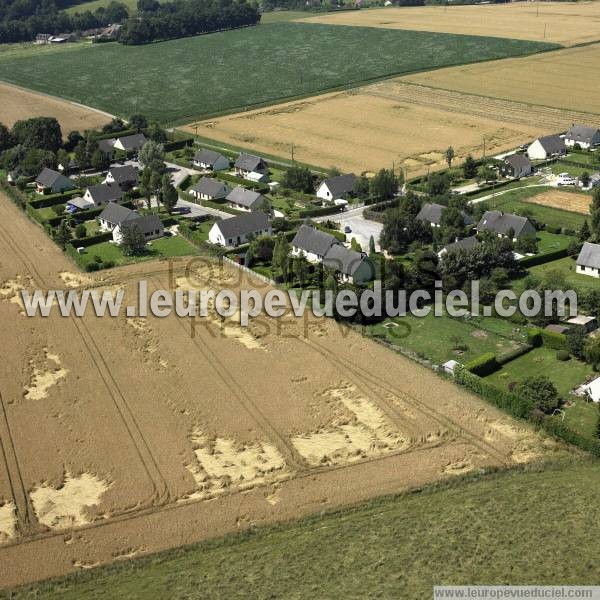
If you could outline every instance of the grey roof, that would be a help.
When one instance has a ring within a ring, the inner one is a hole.
[[[325,184],[330,191],[333,197],[341,197],[353,191],[356,183],[357,178],[355,174],[351,173],[325,179],[321,184]]]
[[[364,255],[358,252],[346,248],[340,244],[336,244],[331,246],[324,256],[323,263],[324,267],[332,268],[348,276],[353,276],[356,271],[366,259]]]
[[[88,187],[87,189],[90,193],[92,198],[96,204],[100,204],[108,202],[113,202],[121,199],[124,193],[118,185],[114,184],[99,184]]]
[[[515,168],[519,169],[525,167],[532,167],[532,164],[530,160],[526,155],[522,154],[514,154],[505,158],[505,162]]]
[[[258,192],[248,190],[241,186],[236,186],[225,198],[230,202],[244,207],[250,209],[267,198]]]
[[[36,183],[40,184],[46,188],[49,188],[53,191],[67,190],[74,189],[77,187],[74,182],[62,174],[49,168],[44,168],[36,179]]]
[[[228,185],[215,178],[207,177],[203,177],[190,189],[200,194],[204,194],[216,198],[225,197],[231,191]]]
[[[98,148],[105,154],[110,154],[113,152],[114,148],[113,148],[117,138],[110,138],[108,139],[103,139],[98,141]]]
[[[231,218],[226,219],[218,222],[217,225],[225,238],[233,238],[250,234],[259,231],[269,229],[269,223],[267,215],[261,212],[255,213],[250,213]]]
[[[594,138],[600,136],[600,130],[597,128],[579,125],[573,125],[568,131],[565,138],[572,140],[576,142],[581,142],[591,144]]]
[[[252,172],[260,168],[262,163],[267,164],[262,158],[257,156],[244,153],[241,153],[236,160],[234,166],[243,170]]]
[[[143,133],[139,133],[131,135],[125,136],[118,138],[122,145],[126,151],[132,151],[140,149],[147,141],[147,139]]]
[[[321,256],[325,256],[328,250],[334,245],[339,243],[337,239],[332,235],[309,226],[305,225],[301,225],[292,241],[292,246],[299,248],[303,251]]]
[[[481,243],[476,236],[473,236],[458,240],[443,247],[447,251],[451,251],[461,249],[468,250],[477,246]]]
[[[114,202],[110,202],[105,208],[99,216],[99,219],[104,220],[115,225],[123,222],[127,220],[136,219],[139,215],[137,212]]]
[[[559,154],[564,151],[565,151],[566,147],[564,138],[557,134],[539,137],[538,140],[544,149],[548,154]]]
[[[194,157],[194,161],[199,162],[205,164],[213,165],[220,159],[225,157],[221,154],[215,151],[207,149],[202,149],[197,151]]]
[[[596,244],[585,242],[577,258],[576,264],[580,266],[585,266],[600,269],[600,244]]]
[[[446,207],[442,205],[435,203],[425,203],[417,215],[416,219],[430,223],[440,224],[441,218],[442,214]]]
[[[67,200],[67,204],[74,206],[82,210],[85,210],[95,205],[94,204],[79,196]]]
[[[117,167],[112,167],[109,171],[116,183],[120,184],[129,183],[137,184],[139,180],[139,173],[136,167],[129,165]]]
[[[525,217],[507,213],[503,213],[499,211],[486,211],[477,226],[477,231],[484,231],[486,230],[495,232],[499,234],[506,235],[511,228],[514,232],[514,238],[524,234],[535,234],[535,229],[528,219]]]
[[[153,233],[154,231],[163,229],[163,223],[156,213],[143,216],[137,216],[136,218],[132,218],[120,223],[121,230],[135,227],[139,228],[142,233],[145,234]]]

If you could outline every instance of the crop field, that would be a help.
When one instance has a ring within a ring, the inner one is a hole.
[[[490,154],[513,148],[540,135],[565,129],[572,122],[593,123],[596,118],[587,114],[483,97],[477,95],[439,90],[394,79],[348,91],[334,93],[257,110],[193,123],[186,127],[187,131],[237,146],[288,157],[293,147],[296,160],[325,167],[334,166],[354,172],[370,171],[395,164],[413,176],[445,165],[444,152],[452,144],[459,160],[470,153],[479,156],[483,153],[483,143]]]
[[[74,101],[125,117],[138,111],[164,123],[185,122],[203,115],[221,114],[342,87],[354,86],[381,78],[451,65],[534,53],[556,47],[548,43],[509,39],[404,31],[279,22],[242,29],[140,46],[129,47],[118,44],[77,45],[77,51],[33,54],[3,60],[0,53],[0,79]]]
[[[33,225],[3,196],[0,201],[0,338],[6,351],[0,366],[0,558],[1,586],[8,587],[189,543],[275,521],[290,519],[491,466],[509,466],[563,453],[524,424],[516,422],[451,383],[435,377],[430,371],[327,319],[260,319],[244,330],[232,319],[222,321],[213,316],[193,323],[183,318],[96,317],[64,318],[55,313],[34,322],[24,316],[18,293],[22,289],[124,289],[127,304],[135,303],[138,280],[145,279],[150,289],[257,288],[239,273],[197,258],[139,263],[92,276],[74,272],[72,265],[37,226]]]
[[[591,195],[586,194],[554,190],[535,195],[525,200],[526,202],[582,214],[590,216]]]
[[[559,2],[530,3],[493,4],[482,6],[440,6],[374,9],[327,14],[303,19],[303,22],[409,30],[517,38],[518,39],[551,41],[567,46],[595,41],[600,41],[600,4],[593,2],[564,3]]]

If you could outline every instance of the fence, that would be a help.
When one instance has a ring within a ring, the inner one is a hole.
[[[256,272],[249,268],[225,256],[223,256],[223,261],[228,264],[234,266],[242,271],[246,273],[252,278],[258,279],[262,282],[275,287],[277,286],[277,283],[273,280]]]

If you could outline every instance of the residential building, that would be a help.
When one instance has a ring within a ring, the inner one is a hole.
[[[415,218],[433,227],[440,227],[443,213],[447,208],[446,206],[435,203],[425,203]],[[461,212],[463,219],[465,225],[471,225],[473,222],[472,218],[466,212]]]
[[[234,164],[234,168],[237,175],[245,178],[249,173],[259,173],[264,175],[268,175],[268,163],[262,158],[257,156],[244,153],[241,153],[236,160]]]
[[[54,194],[72,190],[77,188],[76,184],[70,179],[61,173],[45,167],[35,180],[37,193],[42,194]]]
[[[99,207],[107,204],[111,202],[116,202],[122,199],[124,192],[117,184],[97,184],[87,188],[83,198],[89,202],[93,202],[94,205]]]
[[[342,243],[332,235],[327,233],[306,225],[301,225],[291,243],[292,248],[291,253],[294,256],[300,256],[304,255],[309,262],[322,262],[325,256],[331,247]]]
[[[588,275],[596,278],[600,278],[600,244],[594,244],[586,241],[583,245],[576,262],[576,272],[583,275]]]
[[[226,198],[231,191],[231,188],[225,183],[215,178],[207,177],[202,177],[194,186],[189,189],[189,193],[197,199],[200,200],[216,200]]]
[[[347,248],[340,244],[334,244],[329,249],[324,256],[322,262],[324,267],[334,270],[341,275],[342,281],[358,284],[362,284],[374,280],[376,276],[376,271],[373,263],[367,255]]]
[[[158,215],[152,214],[141,216],[135,212],[136,218],[127,219],[117,224],[113,230],[113,241],[119,245],[123,242],[123,237],[127,231],[133,228],[137,228],[142,234],[147,242],[164,236],[164,226]]]
[[[327,201],[333,201],[339,199],[345,199],[354,192],[357,178],[352,172],[351,174],[340,175],[323,180],[319,186],[316,193],[317,197]]]
[[[245,189],[241,186],[237,186],[227,194],[226,199],[230,206],[231,207],[240,210],[254,212],[260,210],[268,210],[270,204],[268,199],[263,195],[257,192]]]
[[[591,127],[573,124],[573,125],[568,131],[565,136],[565,143],[567,147],[571,147],[578,145],[583,149],[588,149],[598,145],[600,145],[600,130],[596,127]]]
[[[137,168],[131,165],[124,165],[126,166],[115,167],[111,167],[107,174],[104,183],[109,184],[115,184],[125,191],[129,190],[138,185],[139,181],[139,173]]]
[[[443,247],[438,253],[438,257],[442,258],[448,252],[462,249],[463,250],[470,250],[476,247],[481,243],[476,236],[471,236],[466,238],[458,240]]]
[[[98,140],[98,149],[106,155],[110,157],[114,154],[114,146],[117,140],[116,138],[110,138],[106,139]]]
[[[521,154],[514,154],[506,157],[500,167],[500,171],[503,176],[508,177],[519,178],[528,176],[533,173],[533,166],[528,156]]]
[[[108,203],[98,218],[101,231],[113,231],[116,226],[121,223],[128,220],[134,220],[140,215],[135,211],[115,203]]]
[[[512,231],[512,238],[514,242],[520,237],[526,235],[536,235],[536,229],[529,220],[525,217],[499,211],[486,211],[477,226],[477,232],[489,231],[501,237],[507,237]]]
[[[567,320],[567,323],[573,327],[579,327],[583,329],[584,333],[588,334],[598,329],[598,325],[596,317],[584,315],[578,315],[574,317]]]
[[[562,156],[566,154],[566,146],[564,138],[557,134],[539,137],[528,147],[527,152],[528,157],[532,160],[545,160],[550,158]]]
[[[272,230],[267,215],[261,212],[255,212],[242,215],[235,217],[222,220],[215,223],[209,232],[208,238],[211,243],[222,246],[229,247],[234,247],[248,242],[254,238],[263,235],[272,235]]]
[[[230,165],[229,159],[217,152],[206,149],[200,149],[195,155],[192,161],[193,166],[202,169],[212,171],[217,171],[228,170]]]
[[[137,153],[144,145],[148,141],[144,134],[140,133],[124,136],[116,139],[113,146],[114,149],[120,150],[129,154]]]

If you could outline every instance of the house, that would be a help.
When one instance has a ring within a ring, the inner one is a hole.
[[[245,175],[245,179],[252,182],[257,183],[269,183],[270,181],[269,175],[253,171]]]
[[[600,244],[596,244],[585,242],[583,245],[576,262],[576,272],[583,275],[591,276],[596,278],[600,278]]]
[[[61,173],[45,167],[35,180],[37,193],[42,194],[51,194],[62,193],[66,191],[72,190],[77,188],[76,184],[70,179],[65,176]]]
[[[356,284],[362,284],[373,280],[376,276],[375,266],[368,256],[364,254],[347,248],[340,244],[334,244],[329,249],[324,256],[322,262],[323,266],[332,269],[341,274],[342,280],[348,282]]]
[[[333,201],[337,199],[344,199],[354,192],[357,177],[352,172],[351,174],[340,175],[323,180],[319,186],[316,193],[317,197],[327,201]]]
[[[73,42],[77,40],[77,36],[73,33],[59,33],[61,34],[54,35],[49,38],[49,44],[59,44],[64,43]]]
[[[566,155],[566,147],[565,140],[559,135],[555,134],[538,138],[528,147],[527,152],[528,157],[532,160],[543,160],[554,157]]]
[[[415,218],[433,227],[440,227],[443,212],[445,211],[447,207],[436,203],[425,203]],[[463,220],[465,225],[471,225],[473,222],[471,217],[462,211]]]
[[[441,258],[448,252],[462,249],[463,250],[470,250],[476,247],[481,243],[476,236],[471,236],[466,238],[458,240],[443,247],[438,253],[438,257]]]
[[[577,327],[581,327],[586,334],[588,334],[598,329],[598,324],[596,318],[592,316],[582,315],[578,315],[578,316],[568,319],[567,323],[572,326]]]
[[[128,154],[133,153],[137,153],[144,145],[148,141],[143,133],[139,133],[131,135],[125,136],[116,139],[113,146],[114,149],[120,150]]]
[[[135,218],[130,218],[120,222],[113,228],[113,240],[116,244],[120,245],[126,232],[134,228],[138,229],[143,236],[146,242],[162,237],[164,234],[164,226],[158,215],[152,214],[141,216],[133,210],[135,214]]]
[[[272,231],[267,215],[261,212],[255,212],[246,214],[216,222],[209,231],[208,238],[211,243],[222,246],[229,247],[234,247],[249,242],[252,238],[264,235],[271,235]]]
[[[64,174],[70,173],[74,173],[78,168],[77,162],[73,159],[69,159],[68,161],[65,161],[65,164],[59,163],[57,166],[58,171]]]
[[[94,207],[95,205],[93,201],[84,198],[80,196],[69,199],[66,204],[66,208],[67,212],[72,213],[81,211],[89,209]]]
[[[207,177],[202,177],[189,191],[190,195],[194,196],[197,200],[216,200],[224,198],[231,192],[231,188],[225,183],[215,178]]]
[[[130,165],[124,165],[126,166],[115,167],[111,167],[103,183],[110,184],[115,184],[125,191],[129,190],[138,185],[139,181],[139,174],[138,169]]]
[[[503,176],[517,178],[525,177],[533,173],[533,166],[528,156],[521,154],[514,154],[505,158],[503,162],[500,166],[500,171]]]
[[[593,127],[578,125],[573,124],[566,134],[565,137],[565,143],[567,147],[571,147],[578,145],[583,149],[588,149],[600,144],[600,129]]]
[[[87,188],[83,198],[97,206],[102,206],[111,202],[117,202],[123,197],[124,193],[122,189],[117,184],[97,184]]]
[[[36,37],[35,43],[38,45],[45,45],[50,44],[50,41],[53,36],[50,34],[49,34],[40,33],[36,35]]]
[[[244,153],[241,153],[236,160],[234,164],[235,173],[239,176],[244,177],[251,173],[258,173],[268,175],[268,163],[260,157]]]
[[[514,242],[520,237],[526,235],[536,235],[536,229],[529,220],[525,217],[499,211],[486,211],[477,226],[477,232],[489,231],[498,235],[498,237],[506,237],[512,230],[513,236],[512,238]]]
[[[125,221],[135,219],[140,215],[135,211],[115,203],[109,203],[98,217],[101,231],[113,231],[116,226]]]
[[[210,171],[220,171],[229,169],[230,164],[228,158],[217,152],[206,149],[200,149],[195,155],[192,161],[193,166]]]
[[[305,256],[309,262],[322,262],[325,256],[332,246],[340,244],[340,242],[332,235],[309,226],[305,225],[301,225],[291,243],[292,248],[291,253],[294,256]]]
[[[258,192],[248,190],[239,185],[227,194],[226,199],[232,209],[254,212],[260,210],[268,209],[269,205],[269,202],[267,198]]]
[[[114,150],[114,146],[117,140],[116,138],[110,138],[106,139],[98,140],[98,149],[107,156],[112,157]]]
[[[595,404],[600,402],[600,377],[596,377],[596,378],[589,382],[579,387],[575,390],[575,394],[581,396],[585,396],[592,400]]]

